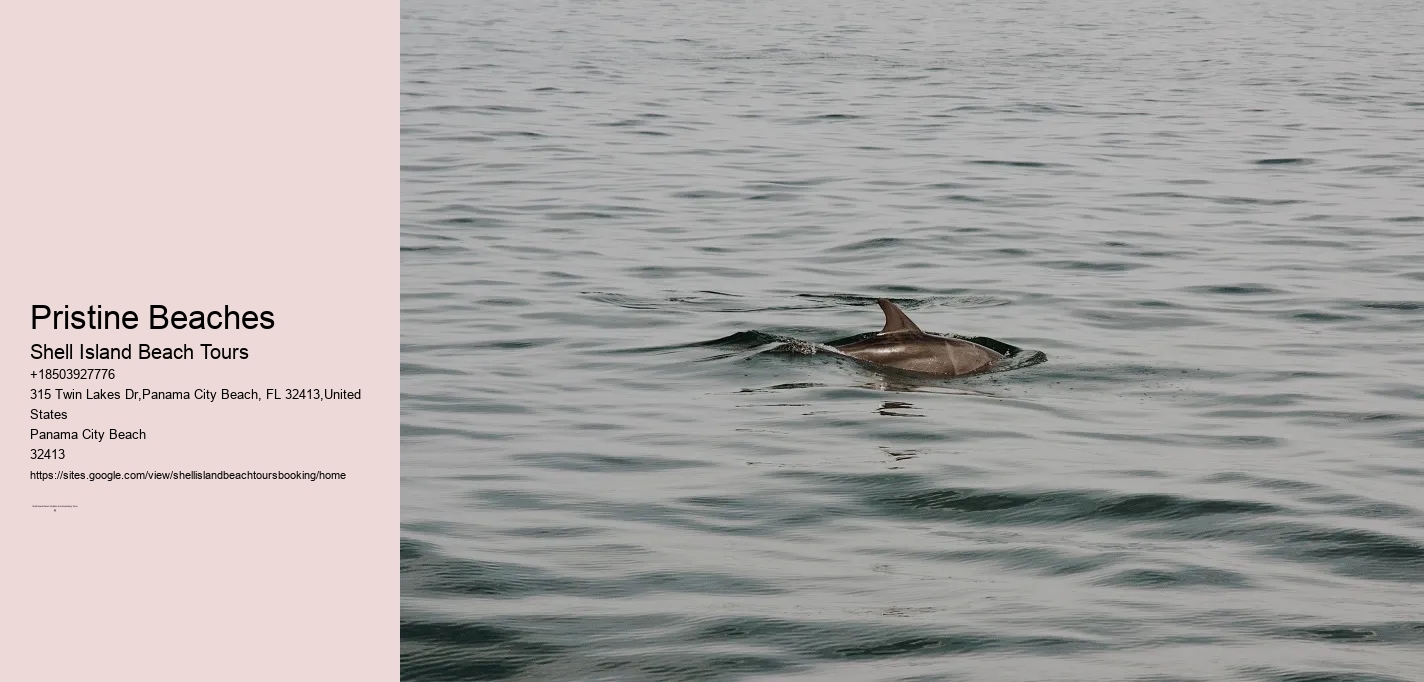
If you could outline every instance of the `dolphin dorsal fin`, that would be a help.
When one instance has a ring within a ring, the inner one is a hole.
[[[897,306],[886,298],[880,298],[876,301],[884,312],[886,319],[884,327],[880,333],[885,334],[899,332],[921,332],[917,325]]]

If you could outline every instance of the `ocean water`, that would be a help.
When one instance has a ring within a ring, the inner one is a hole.
[[[402,677],[411,680],[1240,680],[1348,682],[1424,679],[1424,4],[1415,2],[1108,0],[816,2],[812,1],[407,1],[402,8]],[[815,344],[880,329],[876,297],[893,298],[927,331],[991,338],[1046,354],[1045,363],[954,381],[918,378],[849,363]]]

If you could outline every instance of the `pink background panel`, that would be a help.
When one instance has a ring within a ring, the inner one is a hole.
[[[31,680],[143,679],[148,680],[389,680],[398,678],[399,357],[398,4],[394,2],[83,2],[8,4],[0,13],[0,55],[4,90],[0,268],[3,272],[0,420],[6,561],[4,678]],[[44,385],[95,389],[360,388],[362,400],[344,402],[175,403],[70,401],[35,404],[27,389]],[[248,347],[249,361],[41,362],[28,359],[30,343],[207,344]],[[347,472],[346,481],[31,481],[30,470],[322,470]],[[73,443],[64,463],[29,462],[31,407],[66,410],[72,417],[49,428],[143,428],[149,436],[143,443]],[[148,331],[146,312],[155,303],[182,310],[272,310],[278,323],[271,331]],[[133,331],[31,331],[28,312],[34,303],[139,311],[143,324]],[[28,372],[43,367],[114,366],[115,381],[34,381]],[[55,511],[35,504],[77,505]]]

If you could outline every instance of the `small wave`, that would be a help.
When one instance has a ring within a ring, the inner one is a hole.
[[[1042,168],[1065,167],[1063,164],[1045,162],[1031,161],[995,160],[975,160],[969,162],[978,165],[984,165],[1003,166],[1021,168]]]
[[[1313,164],[1315,162],[1308,158],[1291,157],[1289,158],[1267,158],[1254,161],[1254,164],[1264,166],[1280,166],[1284,165],[1301,166]]]
[[[1111,262],[1076,260],[1067,260],[1065,261],[1042,261],[1037,264],[1047,267],[1060,270],[1106,272],[1124,272],[1149,266],[1147,264],[1122,262]]]
[[[1232,285],[1205,285],[1186,287],[1185,291],[1202,294],[1225,295],[1242,296],[1285,293],[1283,291],[1269,285],[1253,283],[1244,283]]]
[[[856,252],[879,249],[916,249],[916,241],[893,237],[879,237],[854,242],[829,248],[828,251],[835,252]]]

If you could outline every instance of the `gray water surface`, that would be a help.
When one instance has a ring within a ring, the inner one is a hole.
[[[1083,0],[822,2],[482,1],[408,1],[402,9],[402,677],[413,680],[1424,680],[1424,8],[1417,2]],[[989,337],[1048,354],[1046,364],[948,382],[885,374],[825,353],[765,353],[781,339],[813,344],[880,328],[879,296],[895,299],[925,331]]]

